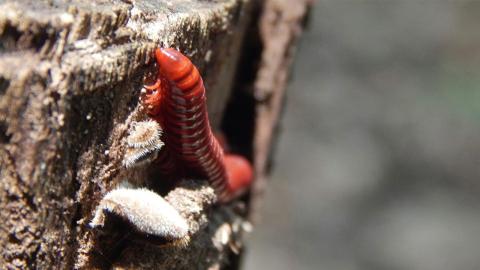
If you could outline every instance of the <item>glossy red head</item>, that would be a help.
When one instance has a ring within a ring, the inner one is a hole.
[[[190,73],[193,66],[191,62],[188,58],[178,51],[172,48],[157,48],[155,51],[155,56],[159,70],[160,74],[165,78],[171,81],[176,81],[184,77]]]

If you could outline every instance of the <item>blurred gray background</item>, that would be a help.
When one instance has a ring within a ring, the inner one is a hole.
[[[368,269],[409,270],[480,269],[480,1],[399,0],[395,1],[339,0],[323,1],[319,0],[312,11],[310,25],[299,46],[282,122],[272,175],[262,214],[264,218],[249,237],[244,269]]]

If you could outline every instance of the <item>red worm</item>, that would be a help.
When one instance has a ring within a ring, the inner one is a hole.
[[[224,154],[223,149],[214,136],[211,130],[206,107],[206,97],[203,81],[197,69],[188,58],[175,49],[169,48],[160,48],[155,50],[155,56],[159,71],[157,81],[153,86],[145,86],[148,92],[143,101],[147,109],[148,114],[160,124],[164,130],[166,149],[172,154],[174,159],[179,160],[188,172],[200,177],[205,177],[212,185],[221,201],[227,201],[245,189],[252,182],[253,172],[250,163],[244,158],[238,155]]]

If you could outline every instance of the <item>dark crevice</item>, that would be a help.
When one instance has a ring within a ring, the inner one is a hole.
[[[122,252],[131,240],[132,236],[132,227],[120,217],[113,214],[107,214],[105,223],[101,230],[95,229],[95,233],[94,246],[91,258],[90,259],[91,267],[97,267],[101,269],[108,269],[112,267],[112,263],[120,256]]]
[[[14,26],[7,24],[4,28],[3,32],[0,36],[0,51],[16,51],[24,49],[33,48],[38,51],[46,44],[48,40],[54,40],[58,32],[49,25],[41,26],[36,25],[40,31],[36,32],[20,31]]]
[[[22,240],[17,237],[15,233],[9,233],[8,235],[8,239],[10,243],[18,244],[18,245],[22,244]]]
[[[262,51],[262,44],[259,31],[259,19],[261,12],[261,5],[255,1],[252,13],[252,19],[247,27],[247,31],[242,42],[242,47],[236,72],[231,96],[226,108],[221,127],[229,144],[231,152],[243,155],[253,162],[253,146],[255,130],[256,112],[256,101],[253,94],[254,89],[254,85],[260,64]],[[229,253],[228,257],[230,263],[222,269],[236,270],[240,269],[242,265],[243,251],[239,254]],[[248,203],[251,195],[245,194],[240,200]],[[248,211],[244,214],[248,216]]]
[[[7,133],[8,127],[5,121],[5,119],[1,119],[0,122],[0,144],[4,144],[9,143],[10,140],[12,135]],[[10,80],[9,80],[2,76],[0,76],[0,98],[2,98],[5,94],[10,84]]]
[[[7,79],[0,75],[0,97],[4,95],[10,84],[10,80]]]
[[[11,25],[7,24],[4,28],[2,35],[0,35],[0,51],[12,50],[16,48],[16,44],[22,35],[22,33],[17,29]]]
[[[40,253],[42,246],[41,244],[38,244],[32,254],[32,255],[28,260],[28,265],[32,267],[32,269],[37,269],[37,261],[41,259],[37,258],[39,253]]]
[[[9,143],[10,139],[11,139],[12,135],[7,133],[7,126],[5,122],[4,121],[0,121],[0,144],[5,144]]]
[[[221,127],[229,143],[231,151],[242,155],[252,160],[253,156],[253,139],[255,123],[255,107],[256,103],[253,94],[253,87],[261,58],[262,49],[258,26],[258,20],[260,12],[259,8],[255,7],[248,30],[244,38],[242,50],[239,59],[240,59],[234,81],[234,88],[231,95],[230,100],[226,108]]]
[[[34,212],[38,212],[38,208],[34,201],[34,197],[32,195],[25,193],[23,194],[23,198],[27,206],[28,205]]]
[[[253,141],[255,104],[253,98],[250,94],[243,92],[238,92],[233,95],[230,103],[226,109],[224,119],[222,123],[222,127],[229,143],[229,147],[231,152],[243,155],[251,160],[252,158],[253,149],[252,145]]]

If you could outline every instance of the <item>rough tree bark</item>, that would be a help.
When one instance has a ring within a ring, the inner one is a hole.
[[[260,99],[257,118],[256,131],[254,158],[258,177],[264,179],[270,142],[277,119],[293,49],[308,2],[284,1],[225,0],[213,1],[188,0],[168,1],[96,1],[65,0],[51,1],[23,0],[19,1],[0,1],[0,207],[0,243],[2,247],[0,265],[2,269],[70,269],[74,268],[159,269],[198,269],[236,267],[235,257],[242,249],[242,233],[250,228],[246,219],[249,200],[241,200],[222,207],[213,206],[214,195],[211,189],[201,182],[184,182],[166,195],[166,199],[188,220],[193,239],[187,248],[163,247],[135,241],[117,219],[100,231],[90,229],[88,225],[99,202],[107,192],[126,179],[140,186],[152,186],[155,181],[141,171],[128,171],[122,165],[125,137],[132,122],[146,118],[139,108],[138,97],[146,75],[154,71],[150,52],[159,45],[176,47],[187,54],[200,69],[206,84],[210,117],[214,128],[220,129],[221,123],[228,115],[243,114],[242,109],[224,113],[232,94],[250,87],[259,69],[260,73],[255,93],[266,90],[270,99]],[[240,60],[252,42],[259,16],[263,16],[261,33],[265,48],[257,47],[254,56]],[[286,25],[290,34],[283,37],[278,50],[272,51],[271,41],[278,34],[264,29],[266,24],[277,25]],[[248,81],[237,82],[243,69],[257,62],[261,59],[260,66],[249,71],[254,76]],[[249,135],[238,131],[239,140],[252,144]],[[302,7],[294,16],[284,16],[290,7]],[[246,116],[252,127],[255,120],[253,110]],[[269,119],[265,118],[265,108],[276,111]],[[258,202],[259,187],[255,189],[251,200]],[[272,80],[269,87],[257,87],[267,80]],[[269,10],[280,16],[271,21]],[[243,94],[256,106],[252,94]],[[270,63],[270,57],[280,57],[277,63]],[[259,126],[267,125],[264,121],[271,122],[258,134]]]
[[[258,220],[259,208],[266,188],[266,184],[270,166],[272,142],[275,141],[275,136],[282,107],[291,65],[293,61],[296,45],[307,20],[309,8],[312,4],[313,0],[267,0],[263,7],[263,13],[259,20],[259,33],[263,47],[260,64],[254,84],[254,95],[257,102],[256,108],[255,134],[253,139],[255,176],[256,180],[252,188],[250,219],[254,221]]]

